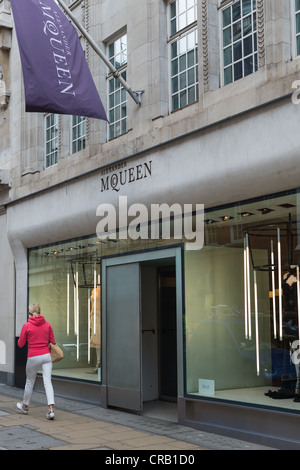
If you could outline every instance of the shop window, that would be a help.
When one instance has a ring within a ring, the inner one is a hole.
[[[84,117],[76,116],[72,116],[72,153],[75,153],[84,149],[85,149],[86,145],[86,118]]]
[[[56,165],[58,161],[58,114],[47,114],[45,117],[45,146],[46,168]]]
[[[42,314],[52,325],[57,343],[63,350],[65,354],[64,360],[54,364],[53,371],[54,376],[74,379],[89,382],[100,382],[102,369],[101,338],[102,319],[101,304],[101,261],[104,256],[111,256],[127,254],[139,250],[144,250],[162,247],[179,243],[173,237],[149,239],[139,239],[130,236],[126,239],[117,237],[101,240],[96,235],[59,242],[49,245],[29,249],[29,271],[28,275],[29,289],[29,303],[36,302],[41,305]]]
[[[256,0],[239,0],[234,2],[229,6],[225,7],[221,12],[222,18],[222,40],[223,62],[223,81],[224,85],[231,83],[257,71],[258,67],[257,40],[256,9]]]
[[[172,112],[198,100],[198,42],[197,19],[197,0],[176,0],[171,2],[169,7],[170,15],[170,41],[171,73],[171,90]]]
[[[108,91],[109,113],[109,140],[127,132],[127,98],[125,89],[122,86],[119,81],[110,74],[108,77]],[[126,77],[127,73],[126,69],[127,65],[127,36],[126,34],[121,37],[109,45],[108,49],[109,55],[109,59],[116,69],[120,71],[122,77],[126,82]]]
[[[97,256],[97,245],[95,241],[92,245],[88,240],[75,240],[71,242],[58,243],[54,246],[49,246],[31,250],[29,254],[29,292],[30,302],[34,299],[40,303],[42,314],[52,325],[56,341],[64,350],[65,358],[54,366],[53,375],[99,382],[101,378],[101,297],[100,262]]]
[[[281,407],[300,411],[300,357],[299,353],[300,289],[299,267],[300,263],[298,219],[300,196],[296,193],[210,211],[206,213],[205,246],[197,252],[186,251],[185,259],[186,337],[186,391],[189,397],[205,397],[257,404],[264,406]]]

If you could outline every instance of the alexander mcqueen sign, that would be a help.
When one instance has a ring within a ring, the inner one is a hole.
[[[76,30],[54,0],[11,0],[11,4],[19,47],[24,81],[26,108],[26,112],[37,112],[76,115],[102,119],[107,120],[106,114],[101,101],[90,71]]]
[[[141,180],[148,177],[152,175],[152,160],[139,164],[132,166],[128,166],[127,162],[122,162],[114,164],[104,169],[101,174],[101,179],[100,184],[101,192],[110,190],[114,191],[119,192],[122,186]]]
[[[46,7],[40,0],[40,4],[45,18],[43,22],[43,32],[47,37],[53,52],[52,58],[54,62],[54,66],[56,70],[58,85],[60,89],[60,93],[75,95],[74,87],[72,79],[72,72],[68,63],[68,57],[72,56],[71,50],[69,45],[68,38],[65,33],[62,23],[57,11],[53,11],[48,7]]]

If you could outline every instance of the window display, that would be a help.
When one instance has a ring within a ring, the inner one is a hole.
[[[201,251],[185,253],[186,343],[186,391],[189,396],[244,402],[299,410],[299,386],[300,382],[299,365],[300,282],[299,275],[300,257],[297,226],[298,203],[298,192],[284,196],[267,198],[246,204],[240,204],[205,212],[205,245]]]
[[[50,321],[54,331],[57,344],[63,349],[65,356],[64,360],[54,365],[52,375],[86,381],[101,382],[101,259],[105,256],[124,254],[141,249],[148,249],[173,243],[174,241],[157,239],[152,240],[117,239],[100,240],[94,235],[89,237],[75,239],[35,248],[29,250],[29,303],[36,302],[41,305],[46,319]]]
[[[37,300],[43,307],[45,314],[53,326],[57,343],[62,347],[65,354],[64,360],[54,366],[53,375],[63,376],[94,381],[101,381],[101,301],[100,297],[101,289],[99,248],[96,240],[88,239],[86,240],[76,240],[66,243],[58,243],[54,246],[41,247],[37,249],[30,250],[29,259],[29,303],[33,299]]]

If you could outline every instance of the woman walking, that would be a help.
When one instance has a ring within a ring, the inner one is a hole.
[[[51,378],[52,368],[52,364],[49,346],[50,342],[55,344],[54,334],[51,326],[40,313],[40,304],[33,303],[29,307],[29,317],[28,322],[23,325],[18,342],[20,348],[24,347],[27,340],[28,346],[28,354],[26,368],[26,381],[23,399],[23,403],[17,403],[17,407],[25,414],[27,414],[38,370],[42,367],[43,380],[48,406],[48,411],[46,415],[46,419],[54,419],[54,393]]]

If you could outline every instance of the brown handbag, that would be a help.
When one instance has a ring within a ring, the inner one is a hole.
[[[62,360],[64,358],[64,354],[62,350],[57,344],[49,343],[51,357],[52,363],[58,362]]]

